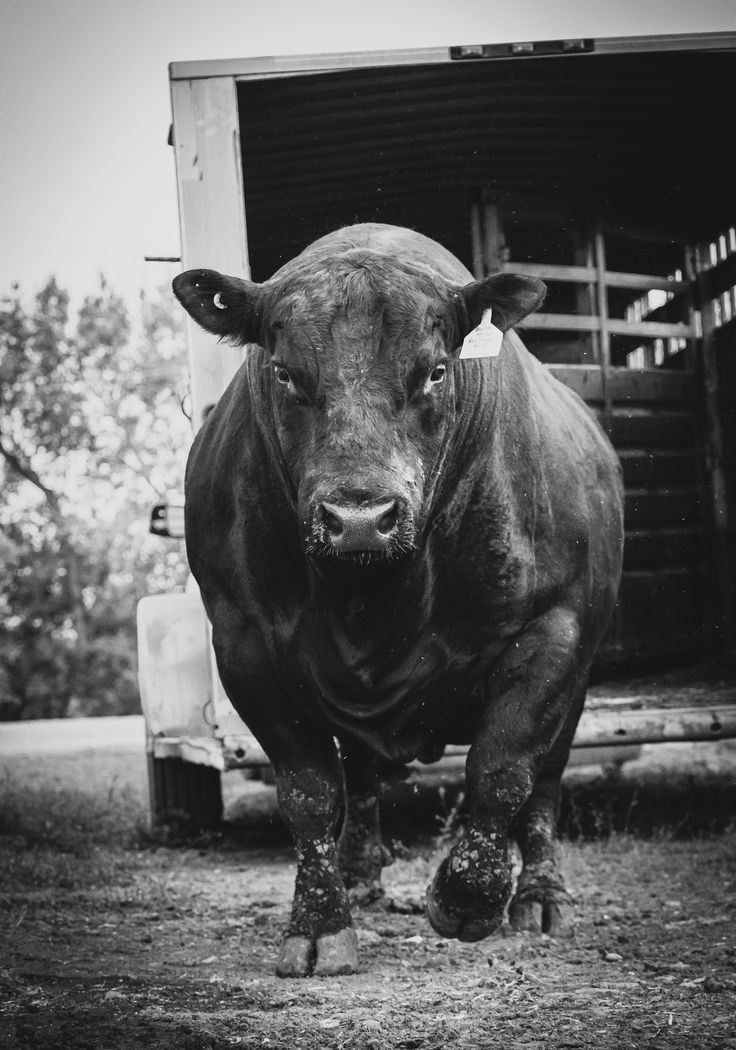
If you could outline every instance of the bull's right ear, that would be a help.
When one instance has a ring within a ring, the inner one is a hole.
[[[224,275],[212,270],[197,269],[184,272],[175,278],[172,286],[176,298],[193,319],[204,329],[237,346],[261,342],[261,313],[264,300],[263,285]]]
[[[458,311],[460,331],[462,339],[480,323],[486,309],[492,309],[492,323],[504,333],[542,304],[546,293],[546,286],[542,281],[530,276],[513,273],[497,273],[483,279],[464,286],[456,291],[456,302],[462,308]]]

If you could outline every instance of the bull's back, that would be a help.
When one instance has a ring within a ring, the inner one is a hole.
[[[543,365],[524,350],[523,369],[528,378],[535,418],[534,429],[542,462],[540,472],[546,498],[551,506],[552,534],[550,545],[558,554],[567,549],[570,564],[587,562],[584,574],[592,591],[601,593],[600,600],[604,605],[617,590],[621,571],[623,540],[623,488],[621,467],[617,454],[600,425],[588,407],[576,393],[560,381]]]
[[[405,228],[379,223],[364,223],[342,228],[328,234],[309,245],[301,254],[284,265],[273,277],[278,278],[288,275],[307,264],[332,257],[354,249],[365,249],[387,256],[398,263],[404,262],[413,267],[428,270],[451,284],[465,284],[473,281],[473,276],[455,256],[437,242],[415,231]]]
[[[618,458],[610,442],[592,412],[579,395],[554,376],[550,369],[541,363],[529,353],[515,334],[511,339],[520,357],[538,415],[544,425],[546,442],[551,446],[561,446],[556,454],[561,455],[566,451],[568,457],[579,458],[584,462],[593,461],[611,473],[617,479],[621,471]],[[575,447],[563,444],[569,441],[568,431],[576,436]]]

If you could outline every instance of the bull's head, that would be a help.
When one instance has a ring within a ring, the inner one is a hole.
[[[259,344],[269,354],[269,376],[262,388],[270,399],[275,429],[297,497],[306,551],[313,556],[368,563],[398,560],[416,548],[426,516],[428,500],[456,415],[457,360],[465,335],[478,325],[485,310],[492,308],[493,323],[504,332],[540,305],[546,288],[538,279],[501,273],[463,286],[450,286],[432,273],[364,249],[354,249],[328,261],[288,267],[262,286],[207,270],[191,270],[174,279],[174,292],[184,307],[203,328],[236,345]]]

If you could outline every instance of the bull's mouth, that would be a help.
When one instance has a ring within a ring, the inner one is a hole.
[[[348,550],[341,550],[328,541],[310,540],[305,546],[305,552],[311,558],[316,559],[324,563],[340,564],[362,568],[398,563],[407,559],[417,550],[417,546],[413,541],[395,542],[382,549]]]

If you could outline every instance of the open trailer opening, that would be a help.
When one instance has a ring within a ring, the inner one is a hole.
[[[434,238],[460,258],[478,279],[498,271],[515,271],[543,278],[549,288],[546,304],[520,324],[527,348],[587,401],[618,451],[625,482],[625,567],[617,609],[596,663],[598,675],[701,659],[725,649],[736,640],[736,572],[732,553],[736,507],[736,381],[733,350],[736,321],[736,210],[726,151],[736,129],[731,87],[736,73],[736,37],[731,33],[583,40],[174,64],[170,70],[184,268],[203,266],[262,282],[316,238],[344,224],[378,222],[408,226]],[[208,715],[203,723],[201,697],[191,697],[192,714],[206,729],[195,735],[185,717],[152,719],[157,760],[194,762],[217,769],[263,762],[212,671]],[[195,426],[218,399],[240,364],[240,356],[193,325],[188,326]],[[653,714],[661,740],[687,722],[686,738],[730,731],[731,717],[719,706],[716,719],[704,709],[689,719]],[[638,731],[618,707],[614,727],[589,726],[595,742],[622,743]],[[152,658],[149,694],[162,695]],[[193,594],[186,616],[205,617]]]

